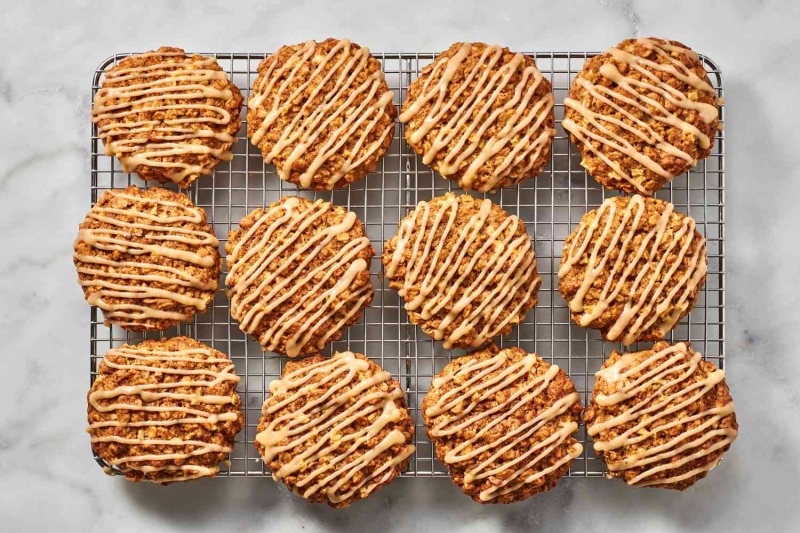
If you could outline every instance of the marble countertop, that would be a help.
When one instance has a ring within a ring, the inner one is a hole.
[[[800,505],[800,417],[795,409],[800,383],[800,361],[794,329],[800,322],[798,296],[800,175],[797,167],[800,67],[800,2],[724,2],[563,1],[487,2],[464,0],[458,8],[426,0],[343,2],[268,0],[245,6],[244,2],[176,1],[161,3],[107,1],[103,2],[16,2],[3,8],[0,26],[0,220],[4,253],[0,254],[0,293],[5,303],[0,319],[0,336],[4,341],[0,413],[0,514],[2,531],[309,531],[471,531],[787,531],[796,528]],[[144,51],[166,43],[192,50],[267,51],[309,38],[346,37],[380,51],[442,50],[458,39],[500,42],[514,49],[600,50],[639,34],[675,38],[708,55],[721,65],[726,85],[727,225],[727,370],[741,428],[739,439],[711,477],[685,492],[631,489],[618,481],[565,479],[551,492],[512,506],[479,506],[464,496],[446,479],[401,479],[345,512],[305,503],[268,479],[219,479],[162,487],[106,478],[91,458],[85,428],[88,315],[75,280],[70,256],[76,227],[88,208],[90,78],[100,60],[117,51]]]

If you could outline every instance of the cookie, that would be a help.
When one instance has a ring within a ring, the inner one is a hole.
[[[106,473],[112,474],[120,472],[131,481],[150,481],[163,484],[217,475],[221,463],[233,449],[235,435],[242,429],[244,419],[241,409],[241,400],[236,391],[239,378],[230,359],[224,354],[190,338],[176,337],[171,339],[147,340],[135,346],[126,345],[110,350],[99,364],[96,378],[88,394],[88,430],[94,452],[107,463]]]
[[[282,482],[293,492],[313,502],[324,502],[333,507],[344,508],[356,501],[367,497],[394,479],[407,465],[414,450],[414,423],[407,410],[403,391],[391,375],[362,355],[349,352],[337,352],[329,359],[321,355],[288,362],[280,379],[270,383],[270,394],[264,404],[254,446],[271,470],[274,479]]]
[[[410,322],[418,325],[436,340],[443,340],[445,348],[466,348],[479,346],[496,336],[509,333],[513,325],[522,323],[526,313],[537,303],[537,290],[541,281],[537,271],[533,243],[520,219],[507,213],[487,199],[482,200],[466,195],[450,194],[421,202],[401,223],[397,233],[384,247],[382,260],[390,287],[395,288],[404,299]]]
[[[481,43],[456,43],[423,68],[419,77],[410,84],[399,120],[405,124],[405,137],[412,149],[423,158],[423,162],[444,177],[455,181],[465,190],[488,191],[514,185],[541,172],[549,160],[554,129],[553,97],[551,83],[542,76],[531,57],[498,46]]]
[[[103,140],[106,155],[117,156],[125,172],[136,172],[143,180],[156,180],[162,183],[174,182],[184,189],[201,176],[210,174],[220,161],[232,160],[231,150],[241,125],[240,115],[243,98],[238,88],[233,84],[214,58],[187,54],[180,48],[162,47],[155,51],[127,57],[105,72],[102,87],[96,92],[91,119],[96,125],[99,138]]]
[[[313,201],[298,197],[285,197],[264,209],[256,209],[239,222],[239,228],[230,233],[226,247],[228,271],[226,280],[232,317],[238,321],[242,330],[257,339],[264,349],[293,357],[317,352],[328,343],[339,339],[346,328],[355,323],[372,301],[374,290],[370,280],[369,266],[374,250],[355,214],[322,200]]]
[[[81,224],[74,246],[73,259],[86,300],[103,311],[105,322],[132,331],[160,330],[191,320],[196,313],[205,311],[212,301],[218,287],[221,265],[218,242],[203,210],[196,207],[186,195],[156,187],[142,190],[132,186],[125,189],[105,191]]]
[[[371,55],[369,49],[346,40],[328,39],[320,43],[311,40],[301,44],[281,47],[278,52],[261,62],[248,105],[248,137],[261,151],[266,162],[273,163],[280,178],[304,188],[323,190],[344,187],[374,171],[391,144],[396,114],[392,93],[386,84],[379,60]]]
[[[434,379],[421,407],[430,439],[436,447],[437,457],[446,465],[454,483],[478,503],[513,503],[553,488],[561,477],[568,473],[571,463],[583,452],[583,447],[573,436],[579,427],[581,408],[580,397],[570,379],[558,366],[549,364],[536,355],[515,347],[499,350],[494,344],[451,361]]]
[[[582,166],[603,186],[628,192],[650,195],[678,175],[686,172],[711,153],[716,132],[720,125],[716,93],[697,54],[680,42],[653,38],[640,38],[626,40],[602,54],[588,60],[572,84],[569,97],[564,100],[565,116],[562,124],[582,156]]]
[[[607,199],[599,208],[588,212],[565,242],[559,272],[559,291],[568,303],[572,318],[579,325],[599,330],[607,341],[620,341],[627,346],[636,342],[661,340],[694,307],[706,278],[707,264],[705,240],[695,227],[695,222],[691,217],[675,212],[673,204],[652,198],[635,195],[631,197],[615,197]]]
[[[595,451],[607,464],[609,476],[624,479],[628,485],[684,490],[706,476],[720,461],[738,434],[734,405],[724,378],[724,372],[689,348],[687,343],[670,344],[660,341],[649,350],[624,354],[614,351],[597,374],[592,399],[584,414],[588,434],[593,438]]]

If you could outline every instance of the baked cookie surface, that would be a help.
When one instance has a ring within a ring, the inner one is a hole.
[[[491,46],[481,43],[456,43],[423,68],[419,77],[410,84],[399,120],[404,123],[406,140],[415,152],[423,157],[423,162],[444,177],[456,181],[465,190],[489,191],[516,184],[524,179],[534,177],[542,171],[550,157],[552,138],[555,134],[552,89],[550,82],[542,77],[532,58],[495,45]]]
[[[322,200],[313,201],[298,197],[285,197],[264,209],[256,209],[239,222],[239,229],[232,231],[226,244],[228,272],[226,280],[232,316],[240,323],[240,328],[257,339],[264,349],[290,356],[315,353],[327,344],[340,338],[345,329],[356,322],[372,300],[374,291],[370,278],[369,266],[374,250],[356,214]]]
[[[92,448],[106,463],[133,481],[150,481],[162,484],[216,475],[222,462],[232,450],[235,436],[242,428],[244,419],[241,409],[241,400],[235,391],[239,380],[231,360],[224,354],[190,338],[176,337],[171,339],[147,340],[135,346],[126,345],[110,350],[99,364],[97,377],[88,394],[88,432],[91,436]]]
[[[682,343],[671,345],[660,340],[649,350],[624,354],[614,351],[597,374],[592,399],[584,414],[588,434],[594,439],[594,448],[608,466],[610,476],[624,479],[630,486],[655,487],[684,490],[706,476],[719,462],[738,434],[734,405],[724,378],[724,372]]]
[[[579,325],[599,330],[607,341],[620,341],[627,346],[635,342],[660,340],[694,307],[706,278],[707,264],[705,239],[695,228],[695,222],[691,217],[675,212],[672,204],[653,198],[636,195],[630,197],[615,197],[607,199],[600,207],[587,213],[576,228],[565,240],[559,272],[559,291],[568,303],[572,318]]]
[[[127,57],[106,72],[102,86],[96,94],[92,111],[92,119],[105,146],[106,155],[117,156],[125,172],[136,172],[143,180],[156,180],[162,183],[174,182],[184,189],[200,176],[210,174],[220,161],[233,159],[231,149],[241,125],[240,115],[243,98],[238,88],[233,84],[214,58],[185,54],[181,48],[162,47],[155,51]]]
[[[398,476],[407,465],[414,450],[414,423],[407,410],[403,391],[390,374],[362,355],[349,352],[337,352],[329,359],[323,356],[315,356],[287,363],[280,379],[270,383],[270,396],[264,403],[255,443],[256,449],[271,470],[276,481],[281,481],[293,492],[313,502],[326,502],[332,507],[343,508],[358,500],[365,498]]]
[[[261,62],[248,105],[248,137],[261,151],[266,162],[273,163],[280,178],[305,188],[323,190],[344,187],[374,171],[391,144],[397,112],[383,74],[380,61],[371,55],[369,49],[346,40],[328,39],[320,43],[310,40],[303,44],[282,47],[273,55]]]
[[[221,269],[221,259],[218,249],[219,243],[207,221],[204,210],[195,206],[186,194],[155,187],[144,190],[132,186],[125,189],[105,191],[81,224],[74,246],[73,259],[87,302],[103,311],[105,321],[132,331],[160,330],[190,320],[198,312],[203,312],[212,301],[216,292]]]
[[[436,340],[443,340],[445,348],[477,347],[496,336],[508,333],[513,325],[522,323],[527,312],[535,306],[540,283],[532,241],[520,219],[507,213],[487,199],[482,200],[466,195],[449,194],[421,203],[401,222],[397,234],[384,245],[382,260],[389,283],[405,300],[405,307],[411,323],[421,325],[422,329]]]
[[[515,347],[499,350],[494,344],[451,361],[434,379],[421,407],[429,436],[435,445],[437,456],[447,467],[454,483],[478,503],[512,503],[553,488],[584,449],[573,436],[579,427],[581,408],[580,397],[567,375],[557,366],[549,364],[536,355]]]
[[[589,59],[572,84],[569,97],[565,99],[565,117],[562,124],[582,156],[582,166],[604,187],[650,195],[678,175],[686,172],[711,153],[719,122],[717,95],[697,54],[679,42],[653,38],[626,39],[603,54]]]

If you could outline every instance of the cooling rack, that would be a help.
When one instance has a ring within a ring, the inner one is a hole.
[[[212,177],[199,178],[187,191],[195,203],[206,210],[223,249],[228,234],[247,213],[287,195],[322,198],[355,212],[363,223],[376,252],[370,269],[376,296],[360,321],[322,353],[347,350],[364,353],[394,375],[406,391],[408,404],[416,425],[416,452],[403,476],[424,477],[447,476],[446,468],[436,460],[419,408],[433,378],[452,358],[465,354],[464,350],[447,350],[409,322],[398,295],[384,279],[380,259],[383,245],[396,231],[399,221],[420,202],[459,188],[427,168],[405,143],[402,124],[397,123],[391,147],[376,171],[345,189],[313,193],[281,180],[246,137],[246,123],[242,123],[232,161],[219,163]],[[590,398],[595,374],[608,354],[622,345],[604,341],[597,332],[571,324],[567,305],[558,292],[557,271],[564,241],[582,215],[618,192],[605,190],[580,167],[581,158],[562,128],[563,103],[573,79],[593,52],[534,52],[530,54],[554,88],[557,131],[549,164],[537,178],[489,194],[469,193],[477,197],[487,197],[523,220],[535,242],[538,270],[542,278],[537,307],[527,315],[525,323],[497,341],[502,346],[519,346],[563,368],[574,382],[585,406]],[[279,376],[286,358],[262,350],[258,343],[244,334],[230,316],[227,296],[220,290],[209,310],[189,323],[161,332],[129,333],[116,326],[105,326],[99,309],[91,308],[90,335],[90,375],[93,382],[98,363],[110,348],[162,336],[188,335],[230,355],[241,378],[239,389],[245,413],[245,426],[238,436],[228,464],[222,467],[219,477],[264,476],[270,474],[252,445],[269,382]],[[688,340],[711,361],[724,368],[725,307],[724,274],[724,131],[717,132],[712,155],[657,193],[658,198],[672,202],[679,212],[691,215],[707,239],[708,259],[707,280],[694,310],[671,332],[669,340]],[[105,189],[157,185],[122,171],[116,160],[103,154],[103,146],[93,125],[91,139],[91,202],[95,202]],[[407,87],[437,55],[430,53],[377,53],[398,107],[405,98]],[[245,96],[243,119],[258,65],[268,54],[242,53],[204,53],[216,58]],[[604,476],[605,470],[581,426],[577,437],[584,445],[584,452],[571,466],[570,477]],[[102,62],[93,75],[92,98],[101,85],[106,70],[131,53],[118,53]],[[724,96],[722,74],[714,61],[700,56],[719,98]],[[105,468],[109,468],[99,457],[94,457]],[[719,108],[724,122],[724,107]]]

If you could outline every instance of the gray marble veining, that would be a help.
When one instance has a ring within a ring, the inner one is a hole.
[[[800,506],[799,411],[800,360],[795,332],[800,319],[798,297],[800,173],[797,169],[800,68],[800,3],[791,1],[731,2],[562,1],[486,2],[466,0],[457,7],[431,1],[313,2],[309,0],[245,2],[178,1],[155,3],[108,0],[104,2],[19,2],[3,4],[0,26],[0,223],[2,229],[0,337],[3,341],[3,385],[0,390],[0,528],[5,531],[344,531],[370,530],[423,531],[796,531]],[[602,50],[633,34],[675,38],[709,55],[722,66],[726,89],[726,171],[727,372],[742,432],[723,464],[704,481],[682,493],[627,488],[621,481],[566,479],[552,492],[512,506],[479,506],[464,496],[447,479],[402,479],[345,512],[307,504],[267,479],[208,480],[165,488],[106,478],[90,458],[85,427],[88,333],[86,308],[75,280],[70,254],[77,224],[88,208],[90,78],[97,63],[114,52],[147,50],[166,43],[194,50],[272,51],[282,44],[330,36],[346,37],[380,51],[442,50],[457,39],[499,42],[516,49]]]

